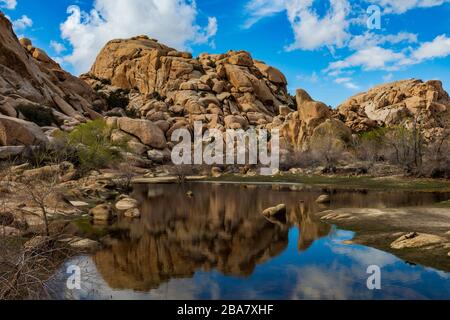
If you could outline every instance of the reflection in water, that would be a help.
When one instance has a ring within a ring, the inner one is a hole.
[[[121,220],[117,225],[119,231],[108,242],[107,248],[96,253],[93,258],[101,274],[111,287],[118,289],[130,289],[145,291],[158,287],[161,283],[173,278],[188,278],[193,276],[196,271],[207,271],[216,270],[225,275],[239,277],[249,277],[253,272],[256,265],[263,263],[283,252],[287,248],[289,228],[296,225],[303,230],[298,242],[299,250],[305,251],[315,239],[325,236],[330,232],[330,226],[313,222],[309,214],[313,210],[318,210],[318,206],[314,204],[315,193],[308,194],[307,202],[300,203],[297,193],[261,192],[260,188],[221,187],[197,184],[188,186],[175,185],[153,186],[137,190],[133,196],[141,201],[143,214],[140,221]],[[268,221],[260,213],[268,206],[282,202],[288,204],[288,212],[286,221]],[[195,193],[193,198],[186,197],[187,190],[191,190]]]
[[[138,186],[132,196],[140,201],[142,216],[140,220],[120,219],[105,242],[106,246],[91,257],[79,257],[86,265],[85,282],[86,290],[78,294],[83,298],[192,299],[263,299],[267,298],[294,299],[320,299],[405,298],[450,298],[448,275],[416,266],[409,266],[388,253],[361,246],[341,244],[342,240],[351,239],[354,234],[335,229],[313,218],[313,213],[329,208],[314,202],[324,190],[289,187],[214,185],[199,184]],[[338,191],[326,190],[333,193],[331,207],[391,207],[427,205],[447,196],[428,193],[401,193]],[[383,290],[377,293],[366,289],[366,267],[375,263],[383,268]],[[269,221],[261,215],[262,210],[281,203],[287,204],[286,221]],[[195,193],[193,198],[186,197],[187,190]]]

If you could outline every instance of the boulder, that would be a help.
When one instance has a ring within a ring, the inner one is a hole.
[[[101,204],[89,210],[89,214],[93,217],[94,220],[101,221],[109,221],[113,219],[114,218],[114,214],[112,208],[109,204]]]
[[[167,144],[166,138],[163,131],[156,125],[152,122],[148,120],[144,120],[134,119],[122,117],[122,118],[117,119],[117,124],[119,128],[123,131],[132,135],[136,137],[144,144],[151,147],[159,149],[164,149]]]
[[[300,120],[305,122],[308,124],[314,120],[320,120],[328,118],[331,116],[331,109],[323,103],[318,101],[313,100],[309,94],[303,89],[298,89],[296,93],[296,98],[297,104]]]
[[[138,207],[138,201],[134,199],[129,197],[125,197],[117,202],[115,206],[117,210],[123,211],[136,208]]]
[[[411,248],[418,248],[433,245],[437,245],[446,242],[446,239],[442,238],[442,237],[430,234],[412,232],[404,235],[400,237],[391,243],[390,247],[397,250]]]
[[[17,229],[13,227],[7,226],[0,226],[0,237],[13,237],[20,236],[21,233],[20,230]]]
[[[134,219],[139,218],[141,215],[140,210],[137,208],[131,208],[127,210],[123,213],[124,217]]]
[[[0,146],[0,159],[2,160],[12,158],[22,154],[24,151],[25,150],[25,146]]]
[[[36,145],[47,144],[49,141],[47,137],[41,129],[40,127],[33,123],[24,120],[6,116],[0,115],[0,146],[27,145]]]
[[[327,204],[331,202],[331,197],[328,195],[325,194],[320,196],[316,199],[316,203],[323,204]]]
[[[72,238],[64,239],[60,242],[65,242],[71,247],[78,250],[85,250],[89,251],[97,249],[101,246],[100,245],[97,241],[85,238],[74,237]]]
[[[281,204],[274,207],[272,207],[265,209],[262,213],[264,216],[271,217],[282,215],[286,214],[286,206],[285,204]]]

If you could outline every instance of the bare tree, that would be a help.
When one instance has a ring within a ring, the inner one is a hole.
[[[54,166],[43,167],[34,175],[25,176],[21,178],[21,190],[24,197],[30,201],[40,209],[41,216],[43,220],[45,228],[45,232],[47,236],[50,236],[49,225],[49,219],[52,214],[51,211],[56,214],[56,204],[54,204],[54,208],[50,208],[52,198],[58,194],[60,190],[59,183],[60,185],[60,172],[59,165],[52,165]]]

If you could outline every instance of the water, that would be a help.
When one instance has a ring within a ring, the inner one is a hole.
[[[355,234],[320,222],[313,214],[331,208],[353,207],[376,208],[414,206],[425,206],[448,198],[448,194],[408,192],[344,191],[326,190],[333,193],[333,202],[329,208],[316,204],[315,200],[324,190],[304,187],[274,186],[215,185],[195,183],[184,185],[156,185],[136,187],[133,196],[142,203],[140,220],[118,220],[104,241],[106,247],[90,256],[82,256],[67,262],[56,276],[59,298],[96,299],[450,299],[450,273],[407,263],[389,253],[363,246],[343,244],[344,240],[351,240]],[[82,290],[70,291],[65,288],[66,267],[73,264],[81,266]],[[264,209],[284,202],[288,209],[286,221],[269,221],[260,214]],[[372,291],[367,288],[367,267],[378,264],[382,272],[382,289]],[[188,190],[195,194],[191,199],[185,195]]]

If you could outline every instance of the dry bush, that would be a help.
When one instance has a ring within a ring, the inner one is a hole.
[[[23,247],[21,239],[15,238],[0,239],[0,300],[35,299],[50,299],[56,295],[55,289],[48,285],[48,281],[59,267],[69,258],[74,256],[75,252],[69,248],[58,244],[55,239],[49,238],[45,238],[36,246],[28,249]]]

